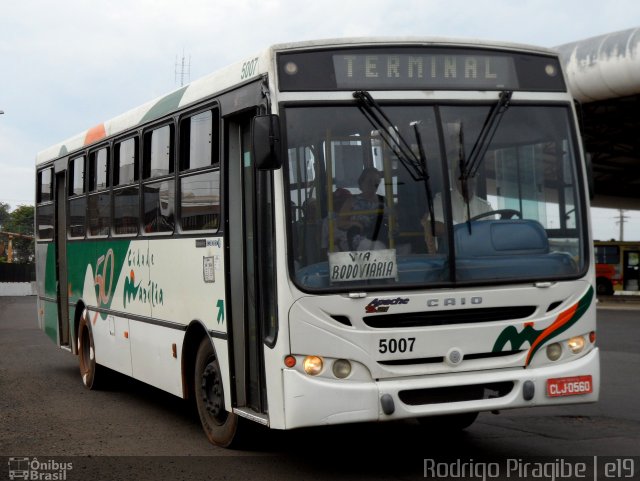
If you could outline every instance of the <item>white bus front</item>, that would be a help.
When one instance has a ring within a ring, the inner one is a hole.
[[[584,174],[573,107],[557,59],[549,53],[398,45],[394,47],[280,53],[278,57],[279,109],[287,157],[284,162],[287,214],[289,275],[295,300],[288,313],[291,357],[284,373],[285,427],[447,415],[450,424],[468,425],[479,411],[567,403],[595,402],[599,394],[599,360],[595,340],[595,314]]]

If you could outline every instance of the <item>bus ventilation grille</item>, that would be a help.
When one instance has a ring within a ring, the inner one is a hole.
[[[364,316],[363,320],[366,325],[373,328],[403,328],[420,327],[488,322],[520,319],[530,317],[536,310],[536,306],[512,306],[508,307],[464,309],[424,312],[389,314],[370,316]]]
[[[444,363],[444,357],[440,356],[435,357],[391,360],[383,361],[378,361],[378,364],[389,366],[418,365],[427,364],[433,364]],[[518,355],[527,350],[512,350],[510,351],[491,352],[466,354],[464,356],[464,361],[484,359],[488,359],[506,357],[514,355]]]
[[[436,388],[430,388],[400,391],[398,394],[400,400],[405,404],[415,406],[420,405],[470,401],[503,397],[507,395],[512,391],[514,384],[512,381],[490,383]]]

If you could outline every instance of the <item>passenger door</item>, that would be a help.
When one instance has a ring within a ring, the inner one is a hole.
[[[227,208],[226,243],[228,247],[229,273],[228,294],[230,298],[231,314],[232,364],[234,384],[234,408],[248,408],[254,413],[263,414],[268,413],[264,364],[264,347],[272,332],[270,328],[275,322],[275,288],[273,258],[272,198],[271,173],[258,171],[253,164],[251,153],[251,121],[256,112],[251,112],[225,119],[225,128],[227,151],[226,167],[227,181]]]
[[[55,207],[56,211],[55,233],[56,249],[56,268],[58,312],[58,342],[61,347],[70,347],[69,340],[69,297],[67,275],[67,226],[66,203],[66,170],[56,173]]]

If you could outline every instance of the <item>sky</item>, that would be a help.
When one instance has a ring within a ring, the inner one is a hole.
[[[524,43],[550,47],[616,31],[640,26],[640,2],[632,0],[318,0],[311,2],[296,0],[66,0],[22,0],[13,2],[3,1],[0,19],[0,110],[5,112],[0,117],[0,200],[11,205],[34,204],[34,161],[37,152],[179,87],[180,79],[176,77],[176,63],[183,55],[190,60],[190,79],[194,80],[217,69],[240,60],[274,43],[351,36],[435,36],[477,38]],[[618,211],[592,208],[594,239],[619,238]],[[640,212],[625,211],[625,240],[640,240]]]

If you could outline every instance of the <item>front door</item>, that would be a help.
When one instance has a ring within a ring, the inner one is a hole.
[[[267,413],[264,355],[265,343],[269,343],[271,328],[275,321],[275,286],[273,266],[273,245],[271,173],[257,171],[252,161],[250,143],[251,122],[254,112],[225,119],[227,147],[227,241],[229,249],[229,293],[231,304],[232,347],[234,376],[234,407],[247,408],[256,413]]]
[[[56,213],[56,220],[55,224],[56,228],[55,236],[56,242],[56,268],[58,308],[58,322],[59,346],[70,346],[69,341],[69,298],[67,276],[67,263],[66,240],[67,221],[66,212],[66,172],[64,171],[56,174],[56,195],[55,199]]]

